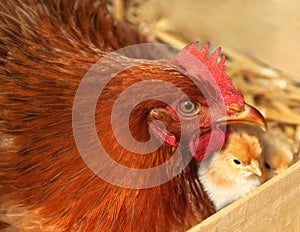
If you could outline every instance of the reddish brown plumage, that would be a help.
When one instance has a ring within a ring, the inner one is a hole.
[[[18,228],[49,231],[183,231],[200,222],[214,212],[212,205],[203,191],[196,174],[193,159],[176,177],[159,186],[143,189],[134,189],[124,188],[105,182],[88,168],[77,150],[72,129],[72,110],[81,110],[73,106],[76,91],[83,77],[93,64],[110,51],[132,44],[143,42],[143,38],[128,27],[113,20],[106,9],[104,1],[82,0],[61,1],[30,0],[2,0],[0,4],[0,65],[0,106],[0,153],[0,188],[1,214],[0,219]],[[171,157],[176,149],[166,141],[158,150],[145,155],[138,155],[123,148],[115,139],[111,126],[110,115],[114,102],[120,93],[131,85],[142,80],[163,80],[179,87],[188,95],[191,100],[203,103],[203,108],[199,118],[199,123],[209,127],[209,110],[201,93],[195,86],[181,65],[173,61],[149,61],[125,70],[112,79],[98,100],[96,111],[96,130],[102,145],[115,161],[132,168],[149,168],[163,163]],[[158,119],[164,122],[170,134],[170,139],[178,139],[181,135],[180,125],[166,104],[159,101],[149,100],[135,107],[130,119],[129,126],[133,135],[138,141],[145,142],[150,138],[149,126],[152,121]],[[112,71],[133,61],[121,56],[117,56],[105,64],[106,69]],[[126,173],[118,173],[117,168],[111,168],[109,175],[123,178],[128,184],[150,182],[142,176],[134,180],[126,178]],[[191,158],[188,149],[188,134],[183,134],[184,146],[179,148],[181,160]],[[92,141],[87,135],[80,138],[86,148],[93,147]],[[166,98],[175,98],[173,92],[162,92]],[[188,132],[193,133],[200,129],[191,126]],[[96,78],[101,70],[96,68],[93,74]],[[126,110],[130,103],[124,102],[122,110]],[[172,105],[175,109],[179,99],[174,99]],[[118,127],[120,132],[125,125],[119,123]],[[14,216],[13,211],[20,213],[20,217]],[[166,169],[162,175],[170,175]],[[151,88],[146,90],[151,94]],[[158,94],[153,90],[153,95]]]

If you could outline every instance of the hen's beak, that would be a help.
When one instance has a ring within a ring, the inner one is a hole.
[[[258,126],[264,131],[268,130],[267,129],[267,124],[264,117],[262,115],[258,110],[251,106],[245,103],[244,107],[242,111],[238,111],[234,114],[231,116],[227,116],[223,118],[218,119],[215,123],[216,124],[242,124]]]

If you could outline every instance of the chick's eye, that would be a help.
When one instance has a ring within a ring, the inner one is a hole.
[[[201,109],[201,105],[194,103],[190,101],[185,101],[187,100],[179,102],[178,106],[178,110],[183,114],[188,116],[192,116],[197,114],[199,113]]]
[[[264,164],[267,169],[271,169],[271,167],[266,161]]]
[[[236,159],[233,159],[233,162],[238,165],[242,164],[240,163],[242,162]]]

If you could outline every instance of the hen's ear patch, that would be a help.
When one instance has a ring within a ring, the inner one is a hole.
[[[178,143],[175,135],[169,131],[167,129],[163,122],[159,119],[164,115],[168,115],[170,118],[171,116],[167,114],[163,114],[165,113],[165,109],[153,109],[150,113],[151,118],[152,118],[149,126],[150,128],[155,134],[157,136],[163,141],[170,145],[174,147],[178,147]]]
[[[150,127],[154,132],[156,136],[158,136],[161,140],[170,145],[174,147],[177,147],[178,145],[178,143],[175,135],[168,131],[165,127],[161,121],[156,120],[151,122]]]

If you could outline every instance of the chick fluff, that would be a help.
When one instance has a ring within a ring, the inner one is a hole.
[[[197,170],[199,179],[208,195],[214,205],[216,212],[230,203],[242,197],[259,186],[262,182],[261,180],[262,172],[260,165],[260,160],[262,151],[258,137],[249,134],[245,131],[241,130],[233,130],[229,137],[225,147],[219,152],[214,153],[210,158],[199,164],[198,170]]]
[[[261,164],[262,168],[263,176],[263,180],[266,181],[285,170],[293,163],[294,156],[291,145],[286,137],[281,130],[275,127],[276,128],[271,128],[265,133],[259,136],[261,142],[262,150],[263,150],[262,155],[263,159],[262,160],[263,164]]]

